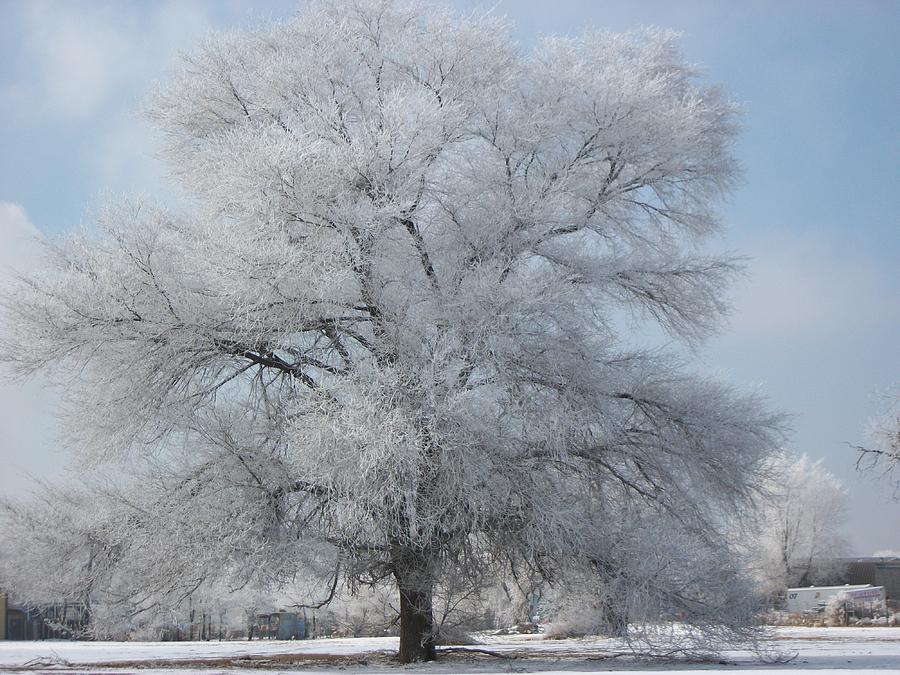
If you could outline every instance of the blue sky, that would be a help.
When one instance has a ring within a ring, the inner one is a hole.
[[[497,3],[456,0],[461,9],[491,6],[514,22],[516,38],[526,47],[541,33],[575,34],[588,26],[621,30],[652,24],[681,31],[684,54],[743,106],[743,133],[734,149],[744,168],[744,179],[723,211],[729,229],[720,246],[751,256],[747,276],[732,292],[735,311],[729,326],[697,355],[700,368],[722,374],[734,383],[763,386],[776,406],[794,415],[792,447],[824,462],[848,487],[851,499],[850,537],[854,554],[865,555],[884,549],[900,550],[900,506],[886,485],[856,474],[851,444],[861,443],[867,420],[879,410],[878,394],[900,384],[900,47],[900,3],[890,0],[764,2],[555,0],[507,0]],[[31,254],[26,234],[58,235],[76,226],[104,191],[144,193],[173,198],[176,191],[164,181],[165,167],[155,160],[153,131],[138,113],[143,94],[164,75],[174,56],[208,32],[290,14],[298,3],[185,0],[164,2],[0,0],[0,265],[26,264]],[[38,476],[51,475],[59,465],[49,419],[54,399],[38,385],[0,387],[0,491],[18,491],[24,470]]]

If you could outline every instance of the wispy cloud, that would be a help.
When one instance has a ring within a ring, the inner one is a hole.
[[[741,250],[752,256],[748,266],[748,277],[737,289],[734,300],[735,311],[731,324],[731,331],[749,338],[763,337],[780,341],[835,336],[900,317],[900,305],[896,297],[896,282],[891,271],[880,266],[873,259],[855,259],[846,241],[821,230],[814,232],[800,233],[781,231],[755,232],[752,239],[742,243]]]
[[[900,558],[900,550],[890,549],[883,550],[878,550],[873,553],[873,557],[898,558]]]
[[[44,237],[35,225],[31,223],[21,205],[8,202],[0,202],[0,240],[2,244],[0,248],[0,287],[4,286],[9,274],[16,270],[26,270],[38,261],[40,254],[40,240]]]
[[[4,92],[20,115],[70,119],[80,119],[90,116],[112,99],[122,100],[123,91],[138,98],[148,81],[158,77],[176,51],[184,48],[210,29],[211,23],[205,3],[165,2],[161,3],[49,2],[45,0],[33,0],[23,4],[15,18],[22,36],[20,57],[26,66]]]
[[[0,367],[0,464],[0,494],[20,492],[28,488],[28,483],[22,479],[27,474],[49,479],[54,473],[53,467],[61,466],[60,458],[56,456],[54,437],[55,430],[54,413],[59,398],[40,381],[31,381],[23,384],[6,381],[7,372]],[[0,294],[8,289],[11,274],[16,271],[25,271],[36,267],[41,257],[40,232],[30,221],[22,207],[16,203],[0,202]],[[0,334],[4,327],[0,325]]]

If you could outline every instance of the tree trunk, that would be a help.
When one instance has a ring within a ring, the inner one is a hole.
[[[628,624],[627,609],[622,605],[617,605],[614,598],[605,600],[601,608],[605,631],[606,629],[608,636],[621,638],[627,636],[628,632]]]
[[[402,663],[407,663],[436,660],[436,656],[432,604],[433,582],[425,564],[424,569],[396,569],[395,574],[400,594],[400,647],[399,658]]]

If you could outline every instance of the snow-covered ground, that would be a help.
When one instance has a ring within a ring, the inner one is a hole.
[[[734,672],[752,672],[758,675],[787,671],[804,672],[828,670],[830,674],[870,671],[900,674],[900,628],[777,628],[777,646],[797,656],[787,664],[765,664],[749,653],[731,653],[723,663],[637,662],[629,658],[595,658],[616,648],[612,642],[598,639],[545,641],[538,636],[509,636],[489,639],[486,649],[518,657],[511,660],[452,652],[437,663],[399,667],[388,658],[397,648],[396,638],[374,638],[306,641],[141,643],[111,642],[0,642],[0,672],[63,672],[138,673],[142,675],[180,675],[191,673],[242,675],[299,671],[306,673],[361,673],[418,672],[429,674],[512,672],[551,674],[621,671],[644,673],[677,670],[684,675],[718,669]],[[247,658],[255,657],[251,668]]]

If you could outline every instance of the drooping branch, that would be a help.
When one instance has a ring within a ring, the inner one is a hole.
[[[400,222],[413,239],[413,243],[419,257],[424,272],[432,288],[435,292],[439,292],[440,290],[435,270],[428,252],[422,235],[418,227],[412,219],[408,218],[402,218]]]

